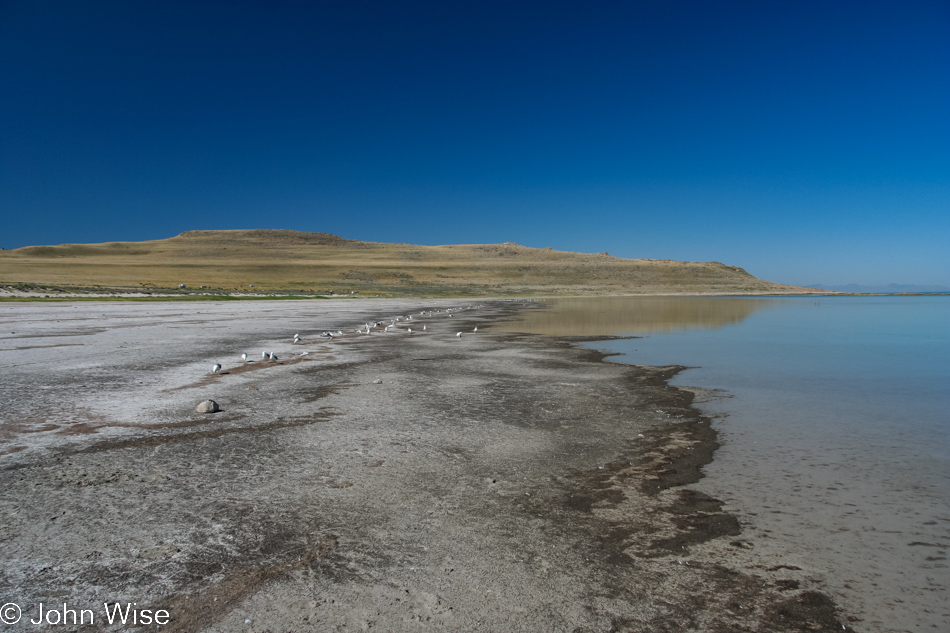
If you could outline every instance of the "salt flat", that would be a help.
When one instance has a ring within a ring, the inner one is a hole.
[[[47,623],[30,624],[40,604],[90,610],[99,629],[129,628],[104,622],[104,602],[168,611],[170,631],[381,630],[394,631],[843,630],[817,578],[780,560],[760,557],[718,501],[681,486],[694,481],[718,444],[708,422],[691,405],[694,394],[666,385],[679,368],[634,367],[602,362],[604,356],[563,339],[492,331],[491,324],[527,307],[514,301],[337,301],[291,302],[10,304],[0,306],[0,364],[3,368],[0,450],[0,603],[16,603],[24,615],[15,630],[48,630]],[[355,333],[362,324],[407,316],[388,332]],[[204,399],[215,399],[223,410],[210,416],[193,410]],[[278,354],[276,363],[260,358],[264,350]],[[330,340],[320,336],[325,331],[345,333]]]

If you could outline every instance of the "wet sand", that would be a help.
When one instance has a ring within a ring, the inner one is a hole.
[[[681,368],[634,367],[605,362],[603,353],[575,347],[572,340],[492,331],[491,324],[529,306],[499,301],[342,301],[196,304],[21,304],[0,306],[3,420],[0,433],[0,603],[16,602],[30,618],[41,603],[95,611],[95,628],[107,629],[102,602],[121,602],[170,612],[170,631],[473,631],[840,631],[851,626],[837,614],[819,579],[773,551],[761,553],[718,500],[682,486],[697,481],[718,444],[708,419],[692,406],[694,393],[666,384]],[[414,317],[388,333],[355,334],[359,324],[409,314]],[[198,414],[194,406],[210,397],[222,405],[219,414]],[[24,619],[9,630],[52,630]],[[262,361],[261,350],[277,352],[278,362]],[[319,336],[324,330],[345,332],[331,341]]]
[[[767,551],[821,577],[847,619],[865,633],[950,630],[950,571],[946,563],[950,502],[945,438],[931,425],[943,419],[933,394],[946,392],[946,371],[930,361],[943,352],[937,340],[928,340],[928,322],[945,322],[929,313],[937,308],[931,302],[923,313],[914,311],[913,298],[837,298],[820,304],[812,299],[667,297],[546,299],[547,309],[526,312],[498,329],[560,336],[634,333],[645,338],[591,344],[621,354],[610,360],[631,363],[680,362],[696,369],[676,375],[671,384],[719,387],[697,406],[714,419],[723,444],[694,488],[724,502],[724,510],[737,516],[745,534],[760,553]],[[917,330],[917,340],[927,340],[928,354],[899,334],[906,327]],[[840,326],[865,333],[859,352]],[[897,302],[901,305],[903,319],[885,319]],[[761,325],[740,324],[754,315]]]

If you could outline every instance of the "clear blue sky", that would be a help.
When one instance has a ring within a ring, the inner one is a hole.
[[[723,262],[742,266],[759,277],[781,282],[950,284],[950,2],[943,0],[780,1],[466,2],[429,1],[236,2],[0,0],[0,246],[164,238],[188,229],[279,228],[329,232],[356,239],[427,244],[505,242],[633,257]]]

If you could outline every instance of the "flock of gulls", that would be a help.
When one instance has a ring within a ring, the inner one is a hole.
[[[354,332],[359,335],[387,334],[405,326],[404,333],[413,334],[412,323],[413,315],[400,315],[386,320],[374,321],[360,325]],[[480,307],[482,306],[469,306],[462,308],[448,308],[444,310],[424,310],[417,315],[421,317],[445,316],[452,317],[454,312]],[[344,336],[342,329],[335,332],[325,331],[318,337],[328,340]],[[262,351],[262,361],[268,361],[275,362],[279,360],[277,354],[267,351]],[[216,363],[212,366],[211,373],[216,374],[220,372],[222,368],[221,364]],[[293,335],[293,344],[298,344],[304,342],[299,333]],[[241,358],[244,363],[250,362],[248,353],[242,353]],[[416,332],[427,332],[427,324],[423,323],[421,329],[416,328]],[[459,331],[454,335],[460,339],[464,331]],[[471,333],[477,333],[479,327],[475,326]],[[300,356],[308,355],[308,352],[302,352]]]

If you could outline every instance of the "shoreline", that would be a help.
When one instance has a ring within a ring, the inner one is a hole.
[[[55,315],[24,338],[50,338],[57,352],[74,354],[54,368],[40,369],[55,354],[43,340],[8,348],[11,335],[1,338],[18,429],[5,422],[0,478],[4,488],[3,572],[19,583],[0,587],[2,600],[35,603],[68,590],[71,600],[122,599],[169,609],[174,631],[357,628],[370,625],[406,632],[427,623],[439,630],[775,630],[844,630],[819,580],[778,560],[761,560],[719,501],[681,486],[696,481],[718,445],[716,433],[694,403],[694,392],[667,384],[682,367],[651,368],[603,362],[609,353],[578,347],[575,340],[496,332],[489,326],[523,308],[517,301],[365,300],[221,304],[239,316],[194,313],[200,306],[7,304],[0,312],[5,324],[14,312],[79,311],[82,317],[66,328]],[[429,330],[318,340],[313,330],[356,325],[373,316],[483,302],[483,307],[416,319]],[[271,345],[282,357],[276,364],[227,362],[221,375],[207,375],[213,349],[251,349]],[[224,410],[209,418],[192,412],[194,405],[210,395]],[[281,337],[309,322],[303,345],[294,346]]]
[[[417,301],[477,301],[488,300],[511,301],[534,301],[557,298],[640,297],[693,296],[701,297],[718,296],[846,296],[846,293],[816,289],[808,294],[795,291],[751,291],[736,293],[717,291],[681,291],[630,293],[600,292],[585,294],[565,294],[538,292],[532,294],[487,296],[479,294],[427,294],[422,292],[412,295],[407,292],[398,292],[370,294],[324,294],[311,291],[295,294],[293,290],[279,291],[240,291],[217,289],[177,291],[168,290],[147,292],[141,289],[121,288],[103,288],[94,290],[72,291],[56,287],[33,290],[25,290],[0,283],[0,302],[36,301],[41,302],[94,301],[222,301],[247,300],[366,300]]]
[[[594,344],[622,355],[611,360],[639,364],[678,362],[695,370],[676,375],[670,384],[686,389],[701,385],[696,405],[713,420],[724,445],[705,469],[706,478],[690,487],[723,501],[726,512],[735,514],[760,554],[780,557],[822,579],[848,620],[864,632],[888,632],[939,629],[948,622],[946,548],[946,440],[931,394],[942,393],[944,369],[934,363],[944,346],[928,348],[928,354],[910,353],[923,337],[897,343],[905,320],[919,322],[922,332],[932,332],[935,314],[947,312],[938,299],[902,300],[853,298],[822,302],[822,311],[808,299],[766,300],[777,308],[760,312],[757,321],[719,330],[711,319],[707,331],[649,329],[652,323],[647,300],[632,303],[640,308],[626,331],[642,333],[643,339]],[[553,306],[551,317],[525,317],[526,330],[545,333],[593,330],[564,303]],[[606,302],[590,306],[591,324],[601,327],[617,324],[604,317],[621,309]],[[853,323],[862,322],[862,336],[841,336],[842,325]],[[706,307],[706,314],[726,310],[727,302],[721,300]],[[874,364],[892,349],[887,363]],[[833,349],[821,344],[832,338],[836,341]]]

